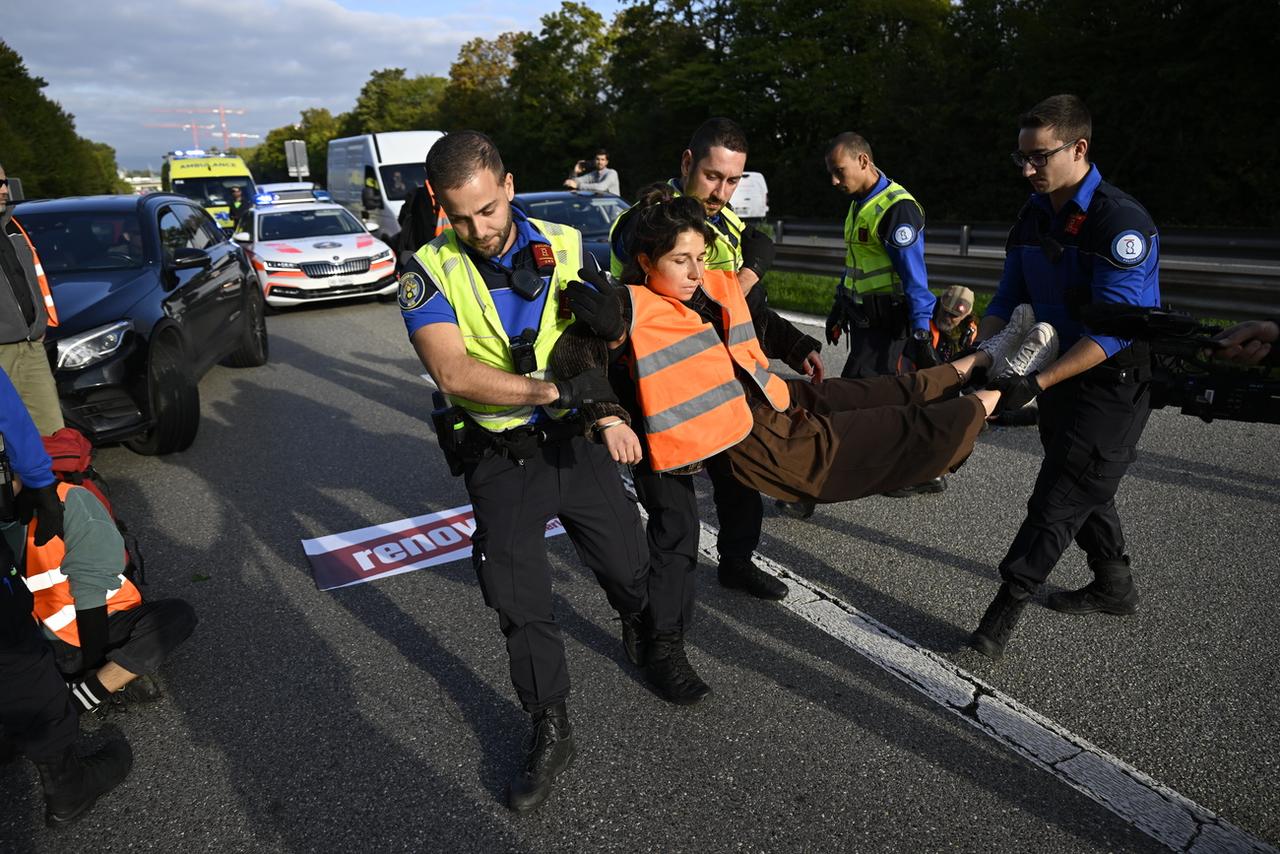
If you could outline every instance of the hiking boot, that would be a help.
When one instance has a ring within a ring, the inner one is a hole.
[[[758,598],[769,600],[783,600],[788,592],[788,587],[784,582],[760,569],[748,558],[721,558],[718,568],[718,579],[721,586],[733,589],[740,589]]]
[[[1006,582],[1002,584],[995,598],[985,612],[969,641],[969,646],[993,661],[999,661],[1003,656],[1004,650],[1025,607],[1030,598],[1029,592]]]
[[[1033,309],[1029,304],[1021,304],[1012,312],[1009,322],[996,334],[978,344],[977,348],[991,357],[992,363],[988,371],[988,379],[994,379],[1002,366],[1007,364],[1008,358],[1019,350],[1027,333],[1036,322]]]
[[[652,638],[646,670],[646,677],[658,694],[668,701],[680,705],[694,705],[712,693],[711,689],[696,673],[687,659],[682,632],[671,632],[655,633]]]
[[[1078,615],[1101,613],[1116,615],[1131,615],[1136,613],[1139,597],[1131,574],[1129,558],[1125,556],[1117,559],[1093,561],[1090,566],[1096,577],[1086,586],[1077,590],[1059,592],[1049,595],[1046,605],[1057,612]]]
[[[899,498],[927,494],[937,494],[945,492],[948,487],[945,477],[940,476],[914,485],[882,493],[884,497]]]
[[[35,763],[43,786],[46,805],[46,824],[50,827],[63,826],[77,819],[88,811],[100,796],[111,790],[128,776],[132,763],[132,754],[128,742],[122,738],[115,738],[91,755],[83,757],[77,755],[73,745],[55,760]]]
[[[526,812],[539,806],[547,799],[557,778],[570,766],[576,754],[576,750],[567,714],[566,704],[562,702],[536,713],[532,717],[533,728],[532,742],[523,767],[510,782],[508,804],[511,809],[518,812]]]
[[[813,514],[815,509],[815,502],[802,499],[794,502],[788,502],[780,500],[775,500],[775,506],[781,514],[794,519],[803,520],[810,518]]]
[[[636,667],[642,667],[645,662],[645,657],[647,649],[646,622],[643,611],[629,614],[619,614],[621,625],[622,644],[628,661]]]
[[[1017,351],[1006,357],[1002,364],[993,366],[989,378],[996,378],[1009,375],[1024,376],[1037,371],[1057,358],[1059,350],[1058,334],[1052,325],[1042,322],[1035,324],[1029,329]]]
[[[153,702],[164,696],[159,681],[153,676],[144,674],[131,681],[113,697],[118,696],[127,704],[143,704]]]

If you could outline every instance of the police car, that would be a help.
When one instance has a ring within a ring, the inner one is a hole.
[[[255,195],[254,206],[242,214],[233,238],[246,249],[269,306],[280,307],[374,295],[388,298],[397,292],[393,249],[370,234],[364,225],[342,206],[331,202],[325,190],[310,190],[305,193],[270,191]]]

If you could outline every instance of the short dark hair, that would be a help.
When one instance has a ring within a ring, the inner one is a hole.
[[[601,148],[596,150],[594,156],[605,156],[606,158],[609,156],[607,150]]]
[[[714,117],[703,123],[694,133],[687,148],[692,152],[693,163],[699,162],[709,154],[711,148],[719,146],[738,153],[748,154],[748,144],[745,134],[740,126],[732,120],[724,117]]]
[[[670,251],[681,233],[692,230],[701,233],[708,245],[714,241],[715,233],[707,223],[703,204],[692,196],[676,196],[674,189],[665,182],[646,187],[629,215],[636,217],[626,247],[629,258],[622,271],[623,282],[637,284],[643,281],[645,275],[637,257],[643,253],[652,261]]]
[[[838,150],[842,150],[853,157],[865,153],[870,160],[874,160],[871,147],[865,138],[854,132],[848,131],[839,134],[829,141],[826,152],[828,156]]]
[[[489,170],[501,181],[505,176],[506,170],[494,141],[481,132],[470,129],[446,135],[435,142],[427,154],[425,163],[428,180],[436,192],[459,187],[465,184],[481,170]]]
[[[1081,138],[1091,143],[1092,122],[1090,114],[1081,98],[1071,94],[1058,94],[1045,99],[1020,116],[1018,120],[1019,129],[1028,129],[1051,128],[1057,131],[1063,142],[1073,142]]]

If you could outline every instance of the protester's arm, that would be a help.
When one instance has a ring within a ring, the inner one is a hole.
[[[1280,365],[1280,348],[1275,345],[1280,336],[1280,319],[1247,321],[1230,327],[1215,337],[1224,343],[1220,348],[1212,352],[1213,359],[1233,362],[1246,365]]]
[[[65,553],[62,563],[62,571],[67,577],[77,610],[85,610],[106,605],[106,592],[120,587],[120,575],[125,571],[125,545],[119,530],[102,503],[85,488],[73,488],[67,494],[64,504],[64,535]]]

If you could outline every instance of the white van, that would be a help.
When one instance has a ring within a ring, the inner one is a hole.
[[[379,238],[391,242],[399,233],[398,219],[403,201],[415,188],[423,185],[425,180],[425,158],[432,145],[445,134],[438,131],[398,131],[363,135],[331,140],[328,149],[328,189],[334,202],[341,204],[363,221],[377,223]]]
[[[766,180],[761,173],[753,172],[744,172],[742,178],[730,200],[730,204],[739,217],[745,220],[762,220],[768,215],[768,189]]]

